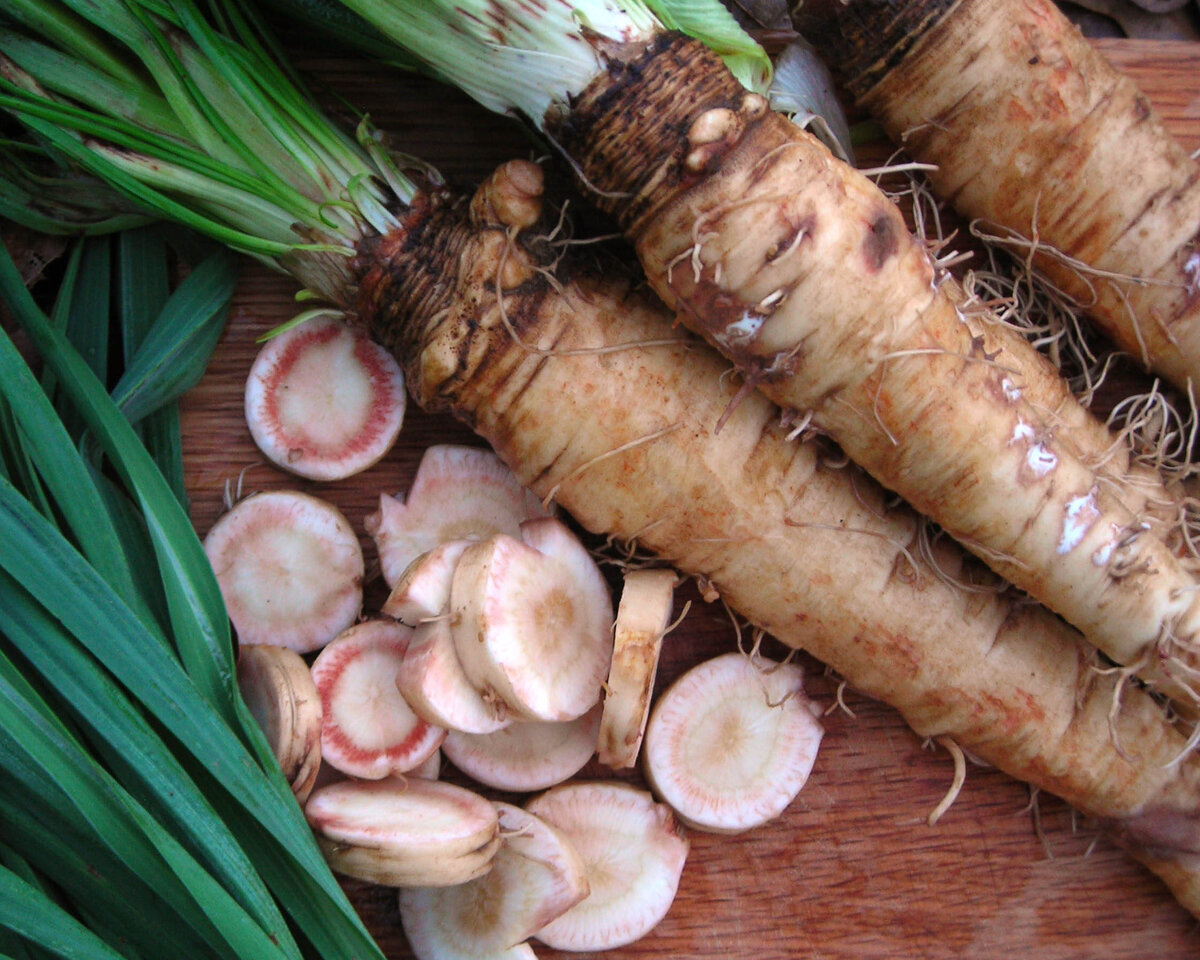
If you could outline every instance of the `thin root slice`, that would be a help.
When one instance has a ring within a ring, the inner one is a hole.
[[[245,417],[256,446],[277,466],[305,478],[323,481],[339,480],[360,472],[378,462],[393,446],[403,423],[406,406],[405,379],[394,357],[365,334],[334,318],[314,318],[266,342],[252,364],[245,390]]]
[[[387,886],[447,886],[467,882],[487,872],[501,843],[498,815],[489,801],[467,789],[439,781],[413,777],[376,780],[343,780],[312,792],[304,811],[331,869],[348,876]]]
[[[758,827],[779,816],[800,791],[810,775],[824,731],[811,702],[802,693],[802,669],[790,663],[772,663],[759,656],[753,659],[740,653],[729,653],[703,662],[682,675],[659,698],[650,717],[642,753],[645,773],[653,790],[689,826],[710,832],[735,833]]]
[[[536,933],[537,939],[554,949],[580,951],[609,949],[632,943],[649,933],[666,915],[674,899],[690,845],[669,808],[655,802],[650,793],[625,784],[593,781],[559,785],[530,801],[525,809],[562,830],[585,864],[590,895]]]
[[[367,530],[376,543],[384,578],[391,588],[414,559],[446,541],[468,538],[480,541],[500,532],[518,537],[520,521],[547,515],[540,502],[521,487],[512,473],[492,451],[456,445],[434,445],[425,451],[405,500],[382,494],[378,510],[366,519]]]
[[[324,715],[321,737],[322,755],[329,764],[353,777],[379,779],[410,770],[425,761],[442,743],[447,731],[424,720],[411,709],[398,688],[396,678],[410,641],[412,630],[394,621],[381,619],[362,622],[346,630],[320,652],[312,666],[312,675],[321,699]]]
[[[203,542],[240,644],[283,645],[304,654],[320,648],[356,621],[362,606],[363,557],[355,531],[338,509],[326,501],[295,491],[272,491],[246,497],[214,524]]]
[[[479,735],[450,730],[443,745],[445,756],[461,771],[480,783],[496,789],[513,792],[529,792],[545,789],[565,781],[582,769],[595,752],[602,707],[598,704],[576,720],[556,722],[522,721],[512,723],[493,733]]]
[[[404,774],[405,777],[432,780],[438,780],[441,774],[442,760],[442,752],[440,747],[418,765]]]
[[[262,645],[240,647],[237,663],[237,682],[242,698],[263,731],[274,755],[297,800],[303,805],[313,787],[321,764],[322,709],[320,697],[308,666],[299,654],[285,647]]]
[[[428,722],[442,728],[476,734],[492,733],[511,723],[510,711],[500,699],[484,697],[467,676],[458,657],[447,610],[454,571],[461,556],[472,543],[468,540],[452,540],[432,549],[412,562],[396,584],[381,611],[415,628],[396,676],[397,687],[413,711]]]
[[[486,875],[458,886],[409,888],[399,891],[399,910],[407,939],[418,960],[506,960],[528,956],[531,952],[523,941],[588,895],[585,867],[563,832],[512,804],[496,802],[503,841]]]
[[[444,542],[414,559],[395,583],[381,610],[385,614],[399,620],[411,627],[417,627],[424,622],[440,616],[446,611],[454,570],[463,553],[472,541],[461,539]]]
[[[629,768],[636,765],[649,712],[663,638],[670,622],[677,574],[670,569],[644,569],[626,571],[616,617],[613,654],[604,699],[597,753],[601,762],[613,768]]]
[[[515,715],[531,720],[558,721],[578,718],[596,703],[611,658],[613,613],[607,586],[600,571],[584,547],[559,521],[547,518],[522,524],[524,543],[502,534],[467,548],[455,569],[450,604],[452,630],[460,661],[470,681],[489,699],[498,697]]]
[[[476,735],[489,735],[508,727],[512,721],[511,711],[503,701],[494,697],[485,697],[469,679],[461,664],[448,618],[422,623],[414,632],[396,675],[396,686],[412,710],[428,722],[451,732]]]

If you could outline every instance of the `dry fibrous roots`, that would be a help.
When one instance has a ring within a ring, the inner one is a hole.
[[[1139,90],[1088,43],[1051,0],[917,0],[896,4],[812,0],[804,5],[803,26],[837,66],[849,91],[915,159],[933,164],[932,184],[966,216],[996,226],[988,228],[1019,246],[1022,237],[1033,262],[1122,349],[1186,392],[1189,382],[1200,385],[1200,166],[1169,133]]]
[[[898,545],[914,542],[918,520],[852,466],[826,467],[816,444],[789,441],[778,409],[756,392],[743,397],[719,433],[714,428],[738,386],[725,380],[725,361],[672,325],[672,316],[621,278],[614,282],[581,272],[546,282],[538,244],[524,245],[521,227],[487,200],[492,183],[471,204],[431,202],[411,216],[404,233],[380,241],[361,271],[359,311],[363,321],[404,359],[412,392],[423,407],[448,409],[475,429],[539,497],[554,489],[556,501],[593,534],[641,544],[680,572],[710,585],[753,628],[813,655],[862,693],[894,705],[921,737],[950,738],[963,750],[1075,805],[1171,883],[1182,903],[1200,913],[1200,757],[1182,753],[1186,741],[1151,695],[1130,684],[1110,718],[1118,678],[1092,670],[1094,654],[1079,635],[1043,609],[1002,595],[968,593],[938,578],[919,555],[904,560]],[[976,561],[940,541],[941,565],[954,573]],[[677,345],[606,352],[595,347],[673,337]],[[534,203],[536,184],[523,167],[516,178]],[[496,264],[507,246],[506,271],[499,285]],[[911,563],[917,576],[896,575]],[[1117,750],[1109,724],[1127,750]]]
[[[683,323],[732,360],[748,384],[785,409],[811,412],[812,425],[831,436],[851,459],[990,564],[1000,575],[1061,614],[1117,663],[1143,665],[1142,679],[1190,706],[1197,700],[1195,637],[1200,626],[1196,579],[1174,546],[1143,520],[1147,512],[1176,518],[1179,496],[1155,470],[1135,461],[1130,446],[1081,406],[1053,365],[1019,334],[990,318],[908,228],[896,206],[872,183],[737,83],[709,50],[677,35],[666,35],[636,52],[625,51],[572,102],[570,111],[546,119],[553,138],[574,160],[599,206],[614,217],[634,244],[650,284]],[[1143,656],[1166,632],[1180,641],[1171,660]]]

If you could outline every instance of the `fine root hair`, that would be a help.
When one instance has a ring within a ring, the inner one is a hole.
[[[941,736],[934,739],[936,743],[948,751],[953,761],[954,769],[952,781],[945,796],[929,814],[926,821],[930,827],[934,826],[958,798],[966,779],[966,758],[964,752],[954,739],[948,736]]]

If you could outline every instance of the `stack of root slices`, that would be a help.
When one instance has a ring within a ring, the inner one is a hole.
[[[398,888],[401,920],[418,960],[532,957],[531,940],[566,951],[598,951],[632,943],[656,927],[675,897],[690,844],[684,829],[737,833],[763,824],[781,814],[809,776],[822,735],[817,708],[804,696],[799,668],[736,652],[701,663],[681,676],[652,704],[661,646],[670,626],[677,576],[664,569],[626,570],[615,617],[607,581],[587,550],[564,523],[548,514],[490,451],[442,446],[426,452],[406,501],[385,495],[367,530],[378,546],[390,595],[375,616],[361,616],[363,564],[353,531],[332,505],[300,493],[258,494],[242,501],[216,523],[205,542],[240,640],[239,679],[244,698],[263,728],[332,868],[350,877]],[[617,773],[608,779],[573,780],[593,758]],[[437,780],[443,756],[452,763],[471,787]],[[639,762],[652,792],[628,781]]]

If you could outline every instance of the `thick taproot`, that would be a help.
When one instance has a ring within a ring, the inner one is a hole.
[[[1004,576],[1067,618],[1109,655],[1192,707],[1198,689],[1190,670],[1199,666],[1200,592],[1191,573],[1162,538],[1149,534],[1138,490],[1104,464],[1121,443],[1073,401],[1059,375],[1022,339],[962,307],[962,291],[934,265],[923,243],[910,234],[897,207],[872,182],[837,159],[818,141],[729,81],[704,103],[683,95],[695,75],[727,74],[713,53],[681,39],[668,52],[648,48],[636,69],[620,63],[584,90],[559,138],[633,240],[650,283],[684,323],[720,350],[774,403],[806,414],[877,480],[939,523]],[[655,136],[640,132],[621,170],[604,157],[642,117]]]
[[[754,393],[729,409],[737,391],[720,356],[673,326],[670,314],[622,279],[562,275],[554,285],[538,270],[550,261],[521,242],[488,204],[475,203],[472,221],[456,224],[435,299],[411,295],[426,286],[425,271],[402,259],[377,271],[407,308],[402,315],[378,310],[379,299],[364,287],[364,318],[383,341],[406,344],[403,359],[413,392],[423,405],[450,410],[473,427],[538,495],[553,498],[591,531],[642,544],[685,574],[708,579],[737,612],[784,642],[812,653],[864,692],[892,705],[923,736],[946,736],[1012,775],[1055,793],[1099,820],[1171,884],[1187,907],[1200,914],[1192,858],[1200,854],[1200,757],[1182,754],[1185,741],[1146,692],[1129,686],[1110,722],[1117,679],[1096,670],[1093,650],[1058,618],[1007,593],[969,591],[949,584],[912,551],[918,520],[907,508],[886,509],[887,494],[852,468],[827,467],[815,443],[790,442],[778,408]],[[992,576],[951,544],[939,549],[940,569],[964,581]]]
[[[1051,0],[905,0],[899,3],[854,0],[825,4],[829,17],[811,19],[820,46],[841,69],[854,96],[914,158],[937,166],[929,175],[938,192],[993,233],[1036,241],[1042,246],[1035,262],[1059,288],[1071,295],[1121,348],[1184,390],[1200,385],[1200,166],[1168,131],[1138,87],[1095,49]]]

